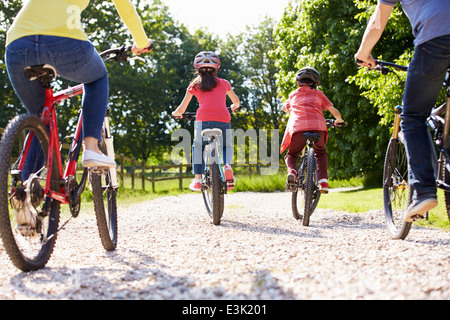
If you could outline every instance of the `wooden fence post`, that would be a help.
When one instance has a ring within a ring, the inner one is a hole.
[[[122,154],[120,154],[120,164],[121,164],[120,168],[121,178],[121,183],[123,189],[124,187],[124,155]]]
[[[183,188],[183,166],[181,163],[179,166],[179,186],[180,192]]]
[[[155,166],[153,166],[151,167],[152,171],[152,192],[155,192]]]
[[[141,163],[142,169],[142,190],[145,191],[145,162],[143,159]]]
[[[131,176],[132,182],[132,190],[136,189],[135,188],[135,160],[136,159],[132,158],[132,178]]]

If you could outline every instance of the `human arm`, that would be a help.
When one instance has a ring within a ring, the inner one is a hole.
[[[283,106],[282,111],[283,111],[288,114],[290,114],[290,106],[288,102],[286,102]]]
[[[240,100],[233,90],[234,89],[230,89],[227,93],[227,94],[233,103],[231,106],[232,112],[235,112],[240,106]]]
[[[362,41],[360,47],[358,51],[355,55],[355,59],[362,61],[358,63],[360,65],[364,67],[375,67],[376,64],[374,59],[371,54],[373,49],[379,40],[386,26],[390,16],[394,7],[390,5],[385,4],[378,2],[377,6],[374,13],[370,19],[367,27],[363,36]]]
[[[186,91],[186,92],[185,96],[183,100],[176,110],[172,112],[172,116],[176,118],[181,118],[183,114],[186,110],[193,96],[189,91]]]
[[[344,120],[343,120],[341,115],[338,109],[337,110],[334,106],[330,106],[328,109],[329,112],[336,118],[336,122],[337,124],[342,123],[344,123]]]
[[[133,54],[139,55],[142,53],[151,51],[151,49],[147,49],[152,45],[152,41],[147,37],[140,18],[133,4],[128,0],[113,0],[115,6],[121,18],[131,33],[135,42],[132,48]]]

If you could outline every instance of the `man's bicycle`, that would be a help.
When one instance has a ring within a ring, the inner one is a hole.
[[[219,225],[224,212],[224,195],[227,194],[228,188],[230,182],[227,182],[225,177],[224,166],[225,165],[221,150],[222,150],[219,137],[222,136],[222,130],[217,128],[207,129],[201,131],[202,138],[207,141],[207,145],[203,154],[205,169],[202,175],[202,193],[207,212],[212,219],[214,225]],[[184,113],[183,116],[184,119],[192,120],[196,117],[196,113]],[[227,109],[231,112],[230,108]]]
[[[320,134],[307,132],[303,136],[307,143],[300,160],[297,179],[295,183],[286,183],[286,189],[292,192],[292,212],[295,219],[302,220],[303,226],[309,226],[310,218],[317,206],[321,195],[319,188],[317,165],[317,161],[315,155],[314,142],[319,141],[320,139]],[[335,120],[327,119],[326,122],[328,127],[335,128],[346,126],[346,124],[336,124]]]
[[[94,207],[100,238],[103,246],[107,251],[115,250],[117,243],[117,209],[116,200],[118,185],[116,168],[85,168],[79,181],[76,172],[77,163],[82,147],[82,113],[80,112],[68,153],[63,155],[62,144],[66,139],[60,141],[57,123],[56,104],[83,93],[85,87],[81,84],[59,92],[54,92],[51,84],[56,75],[54,68],[48,65],[26,67],[25,72],[31,81],[39,80],[45,88],[46,100],[41,117],[28,114],[19,115],[12,119],[7,126],[0,142],[0,233],[6,251],[15,266],[25,272],[39,269],[45,266],[51,256],[58,233],[71,218],[78,217],[81,207],[81,196],[89,179],[92,192]],[[109,118],[107,112],[102,129],[102,140],[99,144],[100,150],[110,158],[114,159],[113,139],[110,128]],[[132,59],[130,53],[131,47],[106,50],[101,55],[104,61],[113,60],[118,62]],[[61,204],[67,204],[72,216],[59,228]],[[23,223],[23,215],[27,215],[27,223]]]
[[[413,190],[408,181],[408,162],[403,135],[400,128],[402,109],[401,105],[395,108],[395,116],[393,128],[393,133],[387,149],[384,167],[383,182],[383,194],[385,217],[388,232],[392,239],[405,239],[409,233],[412,223],[404,220],[405,213],[412,201]],[[429,137],[433,141],[439,153],[439,158],[437,154],[433,154],[435,166],[436,182],[438,188],[444,190],[447,214],[450,220],[450,162],[448,145],[450,130],[450,106],[449,102],[450,96],[450,69],[448,69],[444,84],[447,90],[447,101],[443,105],[437,106],[433,109],[427,122],[434,135]],[[384,75],[391,73],[397,74],[394,70],[406,72],[408,67],[388,62],[378,60],[374,69]],[[428,218],[428,212],[425,217]]]

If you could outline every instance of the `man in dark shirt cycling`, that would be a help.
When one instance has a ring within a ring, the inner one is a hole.
[[[401,128],[405,139],[409,165],[409,182],[414,191],[412,203],[405,214],[404,221],[411,222],[417,217],[424,217],[425,213],[437,206],[437,190],[432,158],[433,147],[430,140],[426,122],[436,101],[443,84],[446,72],[450,65],[450,0],[379,0],[376,9],[369,22],[362,40],[361,46],[355,56],[361,66],[368,67],[375,67],[375,61],[371,54],[372,50],[380,38],[388,21],[395,4],[400,2],[404,11],[411,23],[415,41],[415,52],[408,69],[407,79],[404,92]]]

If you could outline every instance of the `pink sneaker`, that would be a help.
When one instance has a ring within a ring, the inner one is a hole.
[[[198,180],[194,179],[189,186],[189,189],[194,192],[198,192],[202,191],[202,189],[201,180]]]
[[[230,191],[235,187],[235,183],[236,179],[234,178],[232,169],[230,165],[228,164],[226,164],[224,168],[224,172],[225,178],[227,185],[227,190]]]
[[[297,171],[294,169],[290,169],[288,172],[287,179],[287,183],[290,184],[295,184],[297,180]]]
[[[329,186],[327,182],[321,182],[323,183],[319,183],[319,189],[320,193],[325,194],[327,194],[329,191]]]

